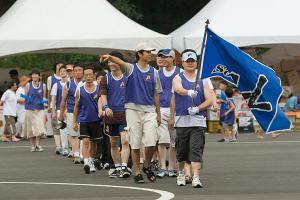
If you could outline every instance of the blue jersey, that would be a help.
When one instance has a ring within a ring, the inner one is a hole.
[[[95,90],[91,93],[87,92],[85,88],[85,83],[84,85],[80,87],[79,102],[78,122],[80,123],[83,122],[95,122],[100,121],[100,118],[98,116],[98,101],[99,97],[98,95],[99,91],[99,87],[97,84]]]
[[[33,83],[31,82],[29,82],[28,94],[26,94],[32,98],[32,101],[26,101],[25,104],[25,109],[28,110],[42,110],[44,109],[44,105],[40,103],[43,99],[44,95],[44,90],[43,83],[41,82],[39,82],[39,84],[37,88],[33,87]]]
[[[111,73],[108,73],[107,76],[107,99],[108,107],[114,112],[124,112],[125,110],[124,106],[125,104],[125,88],[127,81],[127,76],[126,78],[123,74],[121,78],[122,79],[116,80]]]
[[[60,110],[61,103],[62,97],[63,87],[61,81],[59,81],[58,83],[57,81],[57,86],[56,101],[56,110]]]
[[[150,66],[148,71],[147,72],[143,72],[138,68],[137,64],[134,64],[132,73],[128,78],[126,86],[125,99],[125,103],[133,103],[143,105],[154,105],[154,97],[155,85],[154,68]]]
[[[176,67],[174,73],[170,76],[168,77],[164,75],[163,70],[164,69],[160,69],[158,72],[160,79],[163,91],[164,92],[160,93],[160,106],[162,107],[169,108],[170,106],[170,102],[172,95],[172,81],[175,76],[180,73],[180,68]]]
[[[74,112],[75,100],[75,96],[77,85],[76,83],[73,79],[67,82],[68,93],[67,98],[67,111],[68,113],[72,113]]]
[[[198,80],[196,90],[198,93],[196,97],[194,99],[194,105],[192,105],[192,98],[188,96],[182,96],[175,92],[175,104],[176,102],[175,111],[175,115],[178,116],[184,116],[189,115],[188,110],[188,108],[193,106],[197,106],[204,102],[205,101],[204,92],[204,86],[202,80]],[[195,83],[190,81],[184,76],[183,72],[182,71],[179,75],[183,88],[187,90],[194,89]],[[206,112],[204,111],[200,111],[197,115],[206,116]]]

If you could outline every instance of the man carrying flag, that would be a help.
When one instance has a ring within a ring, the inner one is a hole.
[[[206,28],[205,49],[202,62],[201,75],[201,79],[218,76],[229,82],[239,88],[240,91],[258,122],[266,133],[271,133],[277,131],[289,130],[291,126],[291,123],[278,106],[278,102],[282,92],[281,82],[272,69],[255,60],[247,54],[241,51],[240,49],[226,41],[217,35],[208,28]]]

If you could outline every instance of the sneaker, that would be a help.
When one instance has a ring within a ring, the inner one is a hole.
[[[80,164],[81,162],[81,161],[80,157],[75,157],[73,163],[76,164]]]
[[[36,151],[41,152],[43,152],[44,151],[42,147],[40,146],[36,146]]]
[[[67,149],[63,149],[61,155],[65,157],[67,157],[69,155],[69,151]]]
[[[31,152],[35,152],[36,151],[36,147],[34,146],[33,145],[30,149]]]
[[[121,169],[120,172],[119,178],[120,177],[121,178],[129,178],[131,174],[131,172],[127,169],[129,168],[125,167]]]
[[[237,142],[237,139],[230,139],[229,141],[230,143],[234,143]]]
[[[225,139],[223,138],[217,141],[218,142],[225,142]]]
[[[55,152],[57,155],[60,155],[62,151],[61,147],[56,147]]]
[[[103,165],[103,169],[110,169],[110,167],[109,163],[104,163]]]
[[[192,177],[188,176],[185,176],[185,180],[186,184],[191,184],[192,182]]]
[[[100,160],[97,158],[95,158],[94,161],[94,167],[95,165],[96,169],[101,170],[103,167],[101,164]]]
[[[132,173],[132,169],[129,167],[127,167],[127,168],[130,173],[131,176]]]
[[[140,184],[146,183],[145,182],[142,175],[140,174],[139,174],[135,176],[134,179],[135,183]]]
[[[171,177],[177,177],[177,173],[176,170],[168,170],[168,176]]]
[[[74,154],[71,150],[67,156],[69,158],[73,158],[74,156]]]
[[[120,175],[120,170],[115,169],[109,174],[109,178],[118,178]]]
[[[177,186],[185,186],[186,184],[186,177],[184,175],[180,175],[178,176],[177,177]]]
[[[83,168],[86,174],[89,174],[90,172],[90,168],[89,164],[84,164],[84,167]]]
[[[156,161],[151,161],[150,167],[152,171],[159,171],[159,161],[155,160]]]
[[[163,169],[161,169],[160,168],[159,173],[156,174],[157,177],[162,178],[167,175],[167,171]]]
[[[116,170],[115,168],[111,168],[112,169],[109,169],[108,173],[109,177],[113,172],[114,174],[115,169]]]
[[[89,161],[90,171],[91,172],[96,172],[96,169],[93,162],[94,161],[90,162]]]
[[[200,181],[199,177],[197,176],[195,177],[193,177],[192,184],[193,187],[196,188],[202,188],[203,186],[201,182]]]

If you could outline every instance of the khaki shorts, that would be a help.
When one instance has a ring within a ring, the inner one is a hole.
[[[175,147],[175,143],[176,133],[175,129],[170,129],[170,127],[169,123],[170,117],[169,116],[165,114],[161,114],[161,123],[159,127],[158,128],[158,144],[170,144],[171,147]]]
[[[156,144],[158,140],[157,128],[156,113],[144,112],[130,109],[126,109],[127,128],[128,130],[128,142],[131,146],[132,149],[140,149],[141,145],[141,143],[143,143],[145,147],[154,146],[156,146]]]
[[[78,137],[79,135],[79,131],[74,131],[73,126],[73,113],[67,113],[66,123],[67,123],[66,131],[68,135],[74,137]]]

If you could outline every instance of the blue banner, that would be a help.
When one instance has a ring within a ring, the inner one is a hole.
[[[282,93],[281,81],[277,76],[273,69],[257,61],[247,54],[242,51],[237,47],[228,42],[217,35],[208,28],[206,38],[206,45],[203,57],[200,75],[201,79],[212,77],[220,77],[239,88],[240,91],[259,124],[266,133],[270,133],[276,131],[289,130],[291,127],[291,122],[285,115],[278,105],[279,99]]]

